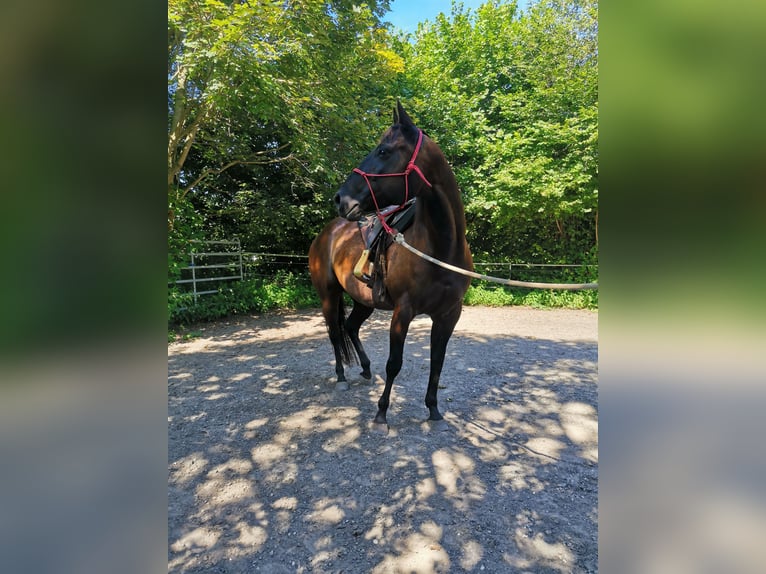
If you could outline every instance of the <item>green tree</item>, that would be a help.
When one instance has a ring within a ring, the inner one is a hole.
[[[451,18],[443,15],[419,27],[414,45],[405,53],[407,81],[415,114],[441,145],[454,167],[464,195],[469,223],[469,239],[477,255],[547,262],[583,261],[587,253],[595,253],[597,234],[597,4],[589,0],[555,0],[533,4],[525,14],[519,13],[515,2],[501,3],[496,0],[487,2],[474,13],[454,3]]]
[[[380,107],[385,105],[387,119],[394,77],[402,71],[402,60],[389,49],[389,35],[379,20],[388,8],[388,0],[358,4],[348,0],[293,0],[286,2],[224,2],[217,0],[170,0],[168,26],[168,226],[171,240],[187,238],[194,229],[208,236],[238,234],[249,248],[307,246],[305,239],[329,213],[329,193],[383,126]]]

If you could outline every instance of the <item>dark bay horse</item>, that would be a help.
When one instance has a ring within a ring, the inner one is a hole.
[[[312,243],[309,253],[309,265],[312,282],[322,301],[322,309],[336,357],[337,389],[348,389],[343,366],[358,357],[363,377],[371,379],[370,362],[359,339],[359,327],[371,314],[376,306],[369,287],[353,275],[353,270],[365,247],[356,222],[366,214],[379,211],[387,206],[403,205],[409,198],[417,197],[414,223],[403,233],[408,244],[436,258],[467,270],[473,270],[472,257],[465,237],[466,227],[464,210],[454,174],[439,147],[416,126],[398,102],[393,124],[382,136],[379,143],[345,181],[334,198],[340,216],[328,224]],[[443,417],[437,408],[437,392],[448,341],[461,314],[463,298],[470,282],[469,278],[434,265],[395,243],[388,248],[385,281],[390,303],[379,303],[377,307],[393,311],[390,329],[390,347],[386,370],[385,388],[378,402],[378,411],[373,422],[385,425],[392,385],[401,368],[404,344],[410,323],[416,315],[426,314],[432,319],[429,380],[425,399],[430,421],[441,421]],[[354,301],[352,311],[346,319],[343,300],[344,290]]]

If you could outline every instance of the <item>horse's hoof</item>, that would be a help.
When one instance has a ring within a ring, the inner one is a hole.
[[[381,423],[373,421],[374,422],[369,423],[369,430],[376,434],[383,435],[387,435],[389,431],[389,427],[387,423]]]
[[[449,430],[449,425],[444,419],[436,420],[429,419],[424,422],[423,428],[425,432],[441,432]]]
[[[372,375],[370,371],[368,370],[366,371],[362,371],[359,375],[368,380],[372,379]]]
[[[335,390],[338,391],[345,391],[349,389],[349,385],[348,382],[344,381],[337,381],[335,385]]]

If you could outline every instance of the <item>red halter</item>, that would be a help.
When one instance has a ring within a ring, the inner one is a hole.
[[[402,209],[409,199],[409,191],[408,176],[414,170],[427,186],[432,187],[432,185],[427,179],[418,166],[414,164],[420,149],[423,138],[423,132],[418,129],[418,139],[411,158],[408,163],[404,172],[397,173],[375,174],[368,173],[363,171],[358,168],[354,168],[353,172],[362,176],[366,182],[370,191],[375,206],[376,212],[383,227],[387,232],[393,236],[397,233],[386,223],[385,219],[382,215],[369,178],[382,177],[404,176],[405,180],[405,197],[403,202],[397,208],[386,214],[386,216],[390,215]]]

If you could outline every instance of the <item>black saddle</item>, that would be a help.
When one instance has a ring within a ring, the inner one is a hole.
[[[414,219],[416,211],[416,198],[413,198],[404,204],[400,210],[398,206],[392,206],[382,209],[381,214],[389,226],[399,232],[402,232],[407,229]],[[371,214],[362,218],[358,221],[359,229],[365,244],[365,249],[372,250],[384,235],[383,232],[383,226],[377,214]]]

